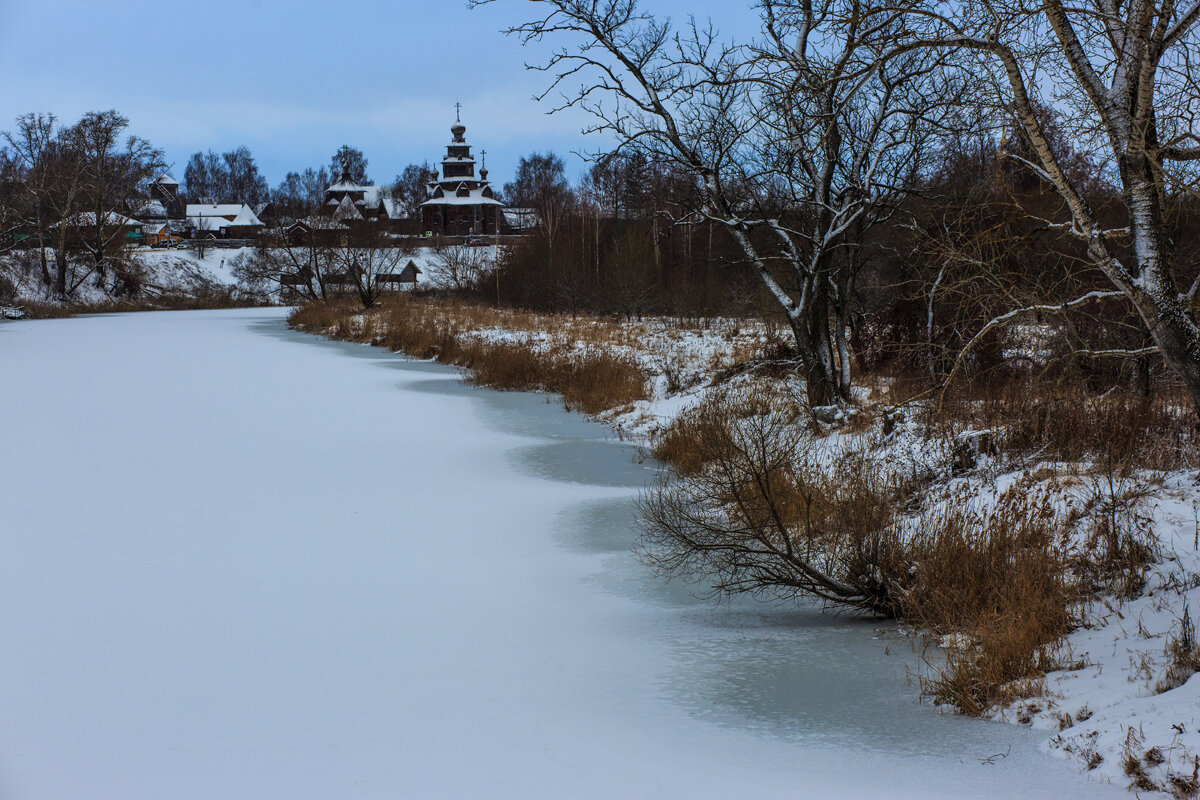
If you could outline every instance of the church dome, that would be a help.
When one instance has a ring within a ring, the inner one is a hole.
[[[459,122],[457,122],[452,126],[451,131],[456,140],[461,140],[466,130],[466,126]]]

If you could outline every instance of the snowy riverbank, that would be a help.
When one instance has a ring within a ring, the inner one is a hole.
[[[1041,755],[1031,732],[948,715],[917,702],[905,676],[917,665],[913,652],[855,619],[741,602],[715,607],[681,584],[662,585],[631,556],[631,499],[652,470],[600,428],[528,394],[487,392],[465,385],[448,368],[287,332],[279,309],[95,316],[0,325],[7,380],[0,387],[0,415],[23,422],[7,430],[0,477],[7,526],[0,540],[0,642],[0,776],[6,798],[329,798],[728,797],[1050,798],[1123,797],[1121,789],[1087,783],[1075,769]]]
[[[217,292],[236,293],[238,284],[233,268],[237,258],[247,257],[254,252],[254,248],[224,248],[208,247],[202,256],[194,250],[138,248],[128,251],[131,277],[138,285],[135,301],[153,302],[155,298],[172,295],[185,296],[200,296]],[[38,250],[22,250],[0,255],[0,285],[11,283],[12,304],[35,303],[53,305],[69,305],[54,298],[52,289],[43,282]],[[87,306],[112,301],[123,277],[111,273],[104,281],[89,272],[83,264],[75,264],[67,278],[68,288],[73,288],[70,305]],[[54,251],[50,248],[47,252],[48,268],[52,274],[56,268]]]
[[[1200,479],[1193,468],[1115,478],[1094,464],[1057,462],[1036,455],[978,452],[964,466],[959,445],[976,437],[969,430],[932,435],[910,419],[885,436],[880,432],[881,415],[888,401],[886,381],[861,390],[863,417],[846,425],[812,424],[831,458],[850,449],[868,450],[883,470],[902,463],[909,472],[928,474],[927,499],[943,495],[952,503],[967,497],[985,512],[1001,493],[996,490],[1020,482],[1032,491],[1048,492],[1061,513],[1079,515],[1067,547],[1081,553],[1094,545],[1086,529],[1095,529],[1105,491],[1118,506],[1157,557],[1142,586],[1130,597],[1105,596],[1076,611],[1082,625],[1064,640],[1055,660],[1069,668],[1049,672],[1041,684],[1021,688],[1034,697],[991,709],[986,716],[1043,731],[1043,749],[1070,759],[1096,779],[1141,790],[1162,789],[1185,797],[1194,791],[1200,747],[1200,711],[1196,703],[1199,681],[1179,656],[1185,613],[1200,614],[1200,557],[1195,542]],[[779,347],[780,335],[760,323],[731,320],[684,321],[663,319],[615,322],[514,312],[458,310],[449,313],[464,315],[464,336],[489,343],[517,344],[545,353],[607,352],[635,361],[647,375],[647,398],[597,415],[622,437],[648,447],[678,419],[720,391],[765,380],[782,402],[803,406],[803,384],[759,359],[753,369],[743,368],[750,357]],[[1003,435],[999,430],[984,434],[983,442]],[[1194,639],[1189,647],[1200,658]]]

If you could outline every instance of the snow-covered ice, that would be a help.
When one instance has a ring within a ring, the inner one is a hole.
[[[904,674],[917,663],[906,642],[853,619],[758,604],[710,605],[682,586],[657,583],[630,555],[631,498],[652,469],[604,431],[535,395],[494,393],[465,386],[447,369],[355,345],[328,343],[286,331],[281,309],[104,316],[0,325],[0,794],[7,800],[250,798],[1021,797],[1128,797],[1118,787],[1087,781],[1073,765],[1041,754],[1039,732],[947,715],[919,703]]]

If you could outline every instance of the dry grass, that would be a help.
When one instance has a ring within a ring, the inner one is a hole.
[[[295,329],[311,333],[318,333],[336,340],[347,340],[352,338],[352,323],[354,312],[362,307],[358,304],[347,300],[328,303],[309,303],[295,309],[288,317],[288,324]]]
[[[134,300],[112,299],[90,303],[55,303],[29,302],[22,304],[29,319],[52,319],[67,318],[79,315],[174,310],[196,310],[251,307],[265,305],[259,298],[244,296],[230,290],[216,289],[202,294],[178,293],[165,293],[150,297],[142,297]]]
[[[1004,494],[996,505],[985,512],[973,512],[963,498],[950,500],[925,521],[921,531],[909,544],[909,557],[914,565],[913,583],[904,597],[901,614],[905,619],[935,634],[951,634],[954,641],[946,652],[945,663],[922,681],[922,692],[938,703],[948,703],[964,713],[980,715],[991,708],[1038,692],[1045,672],[1062,666],[1056,658],[1056,645],[1078,622],[1072,611],[1078,597],[1067,556],[1064,520],[1055,512],[1048,496],[1020,483]]]
[[[802,407],[779,392],[724,391],[674,421],[655,443],[654,455],[670,465],[680,491],[692,494],[679,500],[659,492],[642,506],[657,528],[652,546],[674,548],[649,559],[658,567],[712,578],[716,586],[765,591],[782,595],[805,583],[792,574],[799,566],[763,552],[804,552],[860,591],[845,604],[898,617],[957,644],[921,683],[924,694],[968,714],[981,714],[997,705],[1039,692],[1045,672],[1060,667],[1056,645],[1078,623],[1077,610],[1084,593],[1137,584],[1149,562],[1136,508],[1140,487],[1131,477],[1085,507],[1087,516],[1058,514],[1051,490],[1053,471],[1035,471],[982,510],[967,484],[954,496],[929,498],[929,479],[895,466],[884,471],[860,449],[804,456],[818,446],[801,435],[807,419]],[[737,543],[726,536],[768,538],[770,546],[756,548],[753,556],[719,557]],[[782,448],[797,448],[773,470],[749,468],[748,460]],[[1094,541],[1084,548],[1069,547],[1068,530],[1087,520]],[[690,526],[681,524],[691,506],[711,505]],[[712,512],[719,506],[733,523],[714,526]],[[754,566],[753,580],[746,582],[745,566]],[[745,432],[764,431],[764,435],[748,441]],[[778,431],[757,421],[770,417]]]
[[[1155,687],[1156,693],[1162,693],[1183,685],[1191,676],[1200,671],[1200,644],[1197,640],[1196,631],[1190,615],[1190,608],[1186,607],[1177,627],[1168,638],[1165,652],[1168,662],[1166,673]]]
[[[502,390],[541,390],[560,394],[566,407],[596,414],[646,398],[647,373],[631,358],[611,351],[628,333],[618,334],[619,326],[605,326],[575,318],[559,318],[516,311],[500,311],[480,306],[404,296],[390,300],[368,313],[352,303],[309,303],[289,316],[289,324],[298,329],[339,339],[375,344],[419,358],[430,358],[465,369],[470,380],[479,385]],[[501,328],[527,334],[514,341],[488,341],[475,334],[482,329]],[[554,345],[544,345],[546,329],[555,330]]]
[[[959,399],[945,407],[937,422],[953,428],[994,429],[1001,432],[996,441],[1001,452],[1016,456],[1037,452],[1039,457],[1067,462],[1098,461],[1135,466],[1144,469],[1166,470],[1193,467],[1200,461],[1200,436],[1190,398],[1169,387],[1148,396],[1119,389],[1097,394],[1078,386],[1066,387],[1027,382],[993,385],[985,381],[961,391]]]
[[[69,306],[62,304],[34,302],[25,302],[22,306],[26,313],[27,318],[32,319],[52,319],[67,318],[75,315],[76,312]]]
[[[678,474],[685,477],[697,475],[707,463],[728,456],[729,428],[739,420],[775,412],[783,415],[787,423],[796,425],[802,417],[802,409],[792,396],[773,390],[770,384],[758,384],[754,391],[744,392],[718,391],[695,408],[674,418],[656,439],[651,452],[656,459],[670,466]]]

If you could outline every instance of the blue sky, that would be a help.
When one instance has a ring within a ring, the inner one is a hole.
[[[438,160],[449,137],[455,102],[461,102],[469,140],[478,150],[486,148],[493,181],[508,181],[521,154],[550,149],[563,154],[601,149],[605,143],[579,135],[584,121],[577,113],[546,117],[547,104],[533,101],[545,78],[522,67],[544,54],[498,32],[538,9],[532,2],[505,0],[470,11],[463,0],[203,0],[196,2],[71,0],[0,0],[0,129],[10,129],[12,118],[29,111],[50,111],[69,123],[85,111],[116,108],[131,119],[131,130],[163,149],[179,180],[189,155],[198,150],[226,151],[243,143],[251,149],[272,187],[290,170],[326,164],[337,147],[345,142],[364,150],[374,182],[389,182],[407,163]],[[746,35],[757,27],[750,0],[642,0],[647,9],[673,17],[710,16],[724,30]],[[577,159],[568,158],[574,175],[584,169]]]

